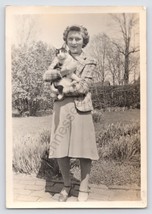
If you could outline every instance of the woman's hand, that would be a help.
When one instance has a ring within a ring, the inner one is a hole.
[[[81,85],[79,83],[75,83],[75,84],[68,86],[64,87],[63,89],[63,93],[67,96],[76,96],[84,94],[85,93],[81,93]]]
[[[49,69],[44,73],[43,78],[43,80],[46,82],[51,82],[56,80],[61,79],[61,75],[59,70],[55,69]]]

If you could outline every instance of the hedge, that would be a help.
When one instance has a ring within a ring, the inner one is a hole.
[[[95,109],[105,109],[109,107],[119,107],[136,108],[140,108],[140,85],[138,84],[127,85],[119,86],[102,86],[98,83],[99,84],[94,84],[91,88],[92,97],[93,105]],[[13,114],[13,116],[24,116],[24,112],[29,113],[26,115],[31,116],[39,116],[38,112],[42,112],[41,113],[51,109],[53,108],[53,101],[50,97],[46,98],[47,97],[39,99],[25,101],[24,99],[19,99],[12,103],[13,107],[13,109],[18,109],[20,113],[16,115],[16,113]]]
[[[95,109],[100,109],[110,107],[121,107],[136,108],[140,108],[140,84],[132,84],[117,86],[103,86],[98,83],[99,84],[94,84],[91,89],[92,94],[92,98],[93,104]]]

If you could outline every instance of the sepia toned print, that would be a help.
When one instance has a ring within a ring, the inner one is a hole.
[[[146,11],[144,7],[55,7],[38,6],[32,7],[6,6],[6,13],[6,204],[7,208],[118,208],[147,207],[147,161],[146,116]]]

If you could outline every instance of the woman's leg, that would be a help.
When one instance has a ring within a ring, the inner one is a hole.
[[[64,157],[62,158],[58,158],[57,161],[58,161],[59,167],[60,168],[63,179],[64,184],[65,188],[66,191],[66,188],[68,192],[68,186],[71,186],[71,182],[70,171],[70,158],[68,157]]]
[[[89,176],[90,176],[91,168],[91,160],[89,159],[82,158],[80,159],[81,175],[81,180],[80,187],[80,191],[88,192]]]
[[[81,175],[81,181],[79,190],[78,201],[87,201],[89,193],[89,189],[88,186],[89,182],[89,178],[91,170],[91,161],[90,159],[86,159],[82,158],[80,159]]]

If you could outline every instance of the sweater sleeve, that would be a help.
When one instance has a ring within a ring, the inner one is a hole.
[[[69,87],[68,92],[64,95],[69,96],[75,96],[84,95],[88,93],[93,82],[93,77],[96,67],[96,63],[94,62],[89,62],[91,63],[87,63],[84,67],[81,75],[81,80],[79,82],[74,85]]]

